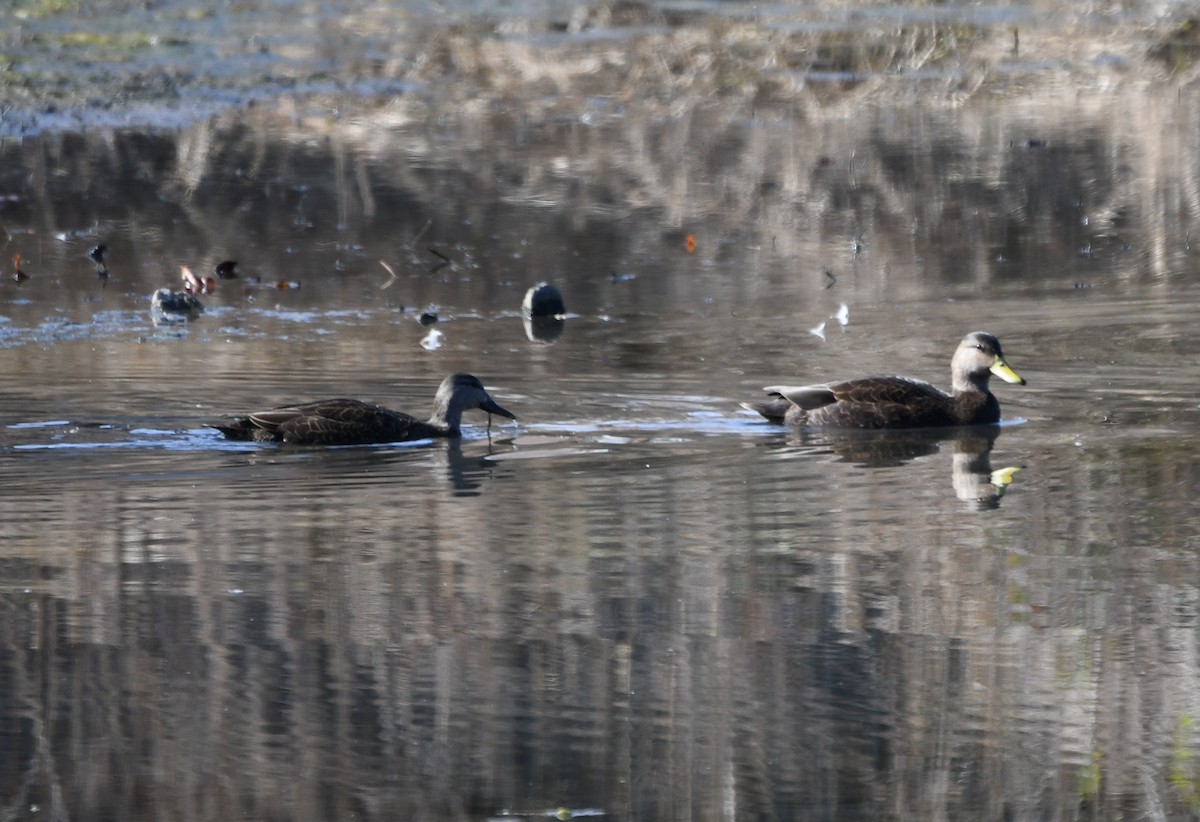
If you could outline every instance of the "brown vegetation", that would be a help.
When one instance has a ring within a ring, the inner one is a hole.
[[[845,5],[838,7],[787,6],[764,11],[735,4],[695,10],[664,9],[652,4],[621,0],[575,7],[568,15],[432,16],[392,6],[344,4],[326,18],[283,16],[272,9],[195,9],[186,15],[147,20],[122,7],[104,20],[81,21],[72,9],[15,9],[0,44],[0,130],[55,126],[54,115],[70,110],[80,126],[109,121],[111,113],[155,119],[145,108],[210,110],[233,104],[320,94],[336,86],[339,107],[409,93],[446,107],[514,106],[531,113],[550,107],[570,108],[597,96],[615,105],[643,105],[669,110],[691,103],[764,105],[916,97],[959,103],[981,92],[1002,93],[1070,78],[1076,84],[1151,81],[1168,74],[1183,83],[1195,81],[1198,44],[1196,19],[1188,15],[1066,12],[1049,16],[1026,10],[1000,12],[954,7]],[[228,23],[216,29],[197,25],[219,13]],[[262,37],[264,23],[281,36]]]

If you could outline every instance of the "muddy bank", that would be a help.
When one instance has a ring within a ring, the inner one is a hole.
[[[175,127],[227,109],[280,104],[342,117],[396,102],[436,113],[516,108],[531,117],[600,105],[666,112],[702,103],[750,112],[776,105],[836,105],[918,98],[954,104],[1063,84],[1092,89],[1155,83],[1195,85],[1200,29],[1183,5],[1148,5],[1084,14],[1070,8],[845,5],[835,9],[777,8],[766,10],[738,3],[645,4],[636,2],[519,5],[502,15],[459,4],[430,13],[363,3],[338,4],[275,3],[255,5],[169,4],[148,8],[117,2],[88,7],[45,0],[22,0],[0,11],[5,33],[0,44],[0,135],[115,127]]]

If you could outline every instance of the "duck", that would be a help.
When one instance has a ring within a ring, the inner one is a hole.
[[[897,429],[930,428],[997,424],[1001,418],[999,402],[989,389],[989,377],[994,375],[1009,383],[1023,385],[1028,383],[1008,365],[998,339],[990,333],[973,330],[958,345],[951,362],[952,392],[948,393],[927,382],[903,376],[871,376],[808,386],[770,386],[764,389],[772,399],[743,405],[773,422],[782,424],[853,429]]]
[[[454,373],[443,380],[435,395],[433,413],[426,422],[405,413],[355,399],[337,398],[255,412],[227,423],[214,425],[227,439],[240,441],[277,442],[305,445],[355,445],[400,442],[434,438],[456,438],[461,436],[461,418],[465,411],[475,409],[515,420],[516,416],[493,400],[478,377],[464,373]]]

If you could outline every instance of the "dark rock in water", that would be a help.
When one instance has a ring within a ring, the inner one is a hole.
[[[543,282],[532,287],[526,292],[522,306],[522,314],[527,317],[551,317],[567,313],[561,292],[556,286]]]
[[[203,311],[203,305],[197,297],[192,294],[182,291],[172,291],[167,288],[160,288],[151,296],[151,311],[156,321],[179,322],[187,321],[198,317]]]

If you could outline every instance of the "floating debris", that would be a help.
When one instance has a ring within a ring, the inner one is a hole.
[[[840,326],[844,327],[848,324],[849,314],[848,305],[842,303],[833,318],[837,320]]]
[[[216,288],[216,281],[213,277],[201,278],[196,275],[186,266],[181,266],[181,276],[184,284],[185,291],[191,294],[210,294],[215,292]]]
[[[560,820],[569,820],[578,818],[607,816],[608,812],[598,808],[570,808],[566,806],[561,806],[553,809],[533,811],[504,811],[495,816],[489,818],[486,822],[502,822],[515,819],[530,819],[539,817]]]
[[[432,351],[440,349],[444,344],[445,334],[439,330],[435,329],[431,329],[427,335],[419,342],[424,350]]]
[[[417,244],[429,229],[433,223],[431,217],[414,236],[411,241],[404,246],[409,252],[414,262],[417,262],[423,266],[429,274],[433,274],[448,266],[452,266],[452,262],[449,257],[432,247],[428,247],[427,251],[437,257],[441,261],[431,268],[418,260],[415,253],[415,249]]]
[[[95,269],[98,279],[102,282],[102,287],[106,287],[110,274],[109,270],[106,264],[105,257],[108,247],[104,244],[97,244],[87,252],[86,257],[95,263]]]
[[[184,291],[172,291],[165,287],[157,290],[151,297],[151,313],[156,322],[184,322],[197,318],[204,310],[203,305],[195,295]]]
[[[23,283],[29,279],[29,275],[24,272],[20,267],[21,261],[21,253],[14,253],[12,258],[13,266],[12,279],[18,283]]]
[[[225,260],[214,265],[214,272],[219,279],[231,279],[238,278],[238,273],[236,269],[237,265],[237,261],[233,260]]]
[[[809,333],[820,338],[823,341],[827,340],[825,330],[826,326],[826,322],[822,321],[815,327],[809,330]]]
[[[386,289],[392,285],[397,280],[397,276],[393,268],[387,263],[381,260],[380,259],[380,264],[389,274],[389,278],[385,283],[380,286],[381,290]]]
[[[439,320],[438,310],[436,305],[432,304],[418,316],[418,321],[421,326],[426,327],[436,324]]]
[[[685,239],[685,245],[686,251],[690,254],[694,253],[697,246],[697,242],[695,236],[692,234],[688,234]]]

